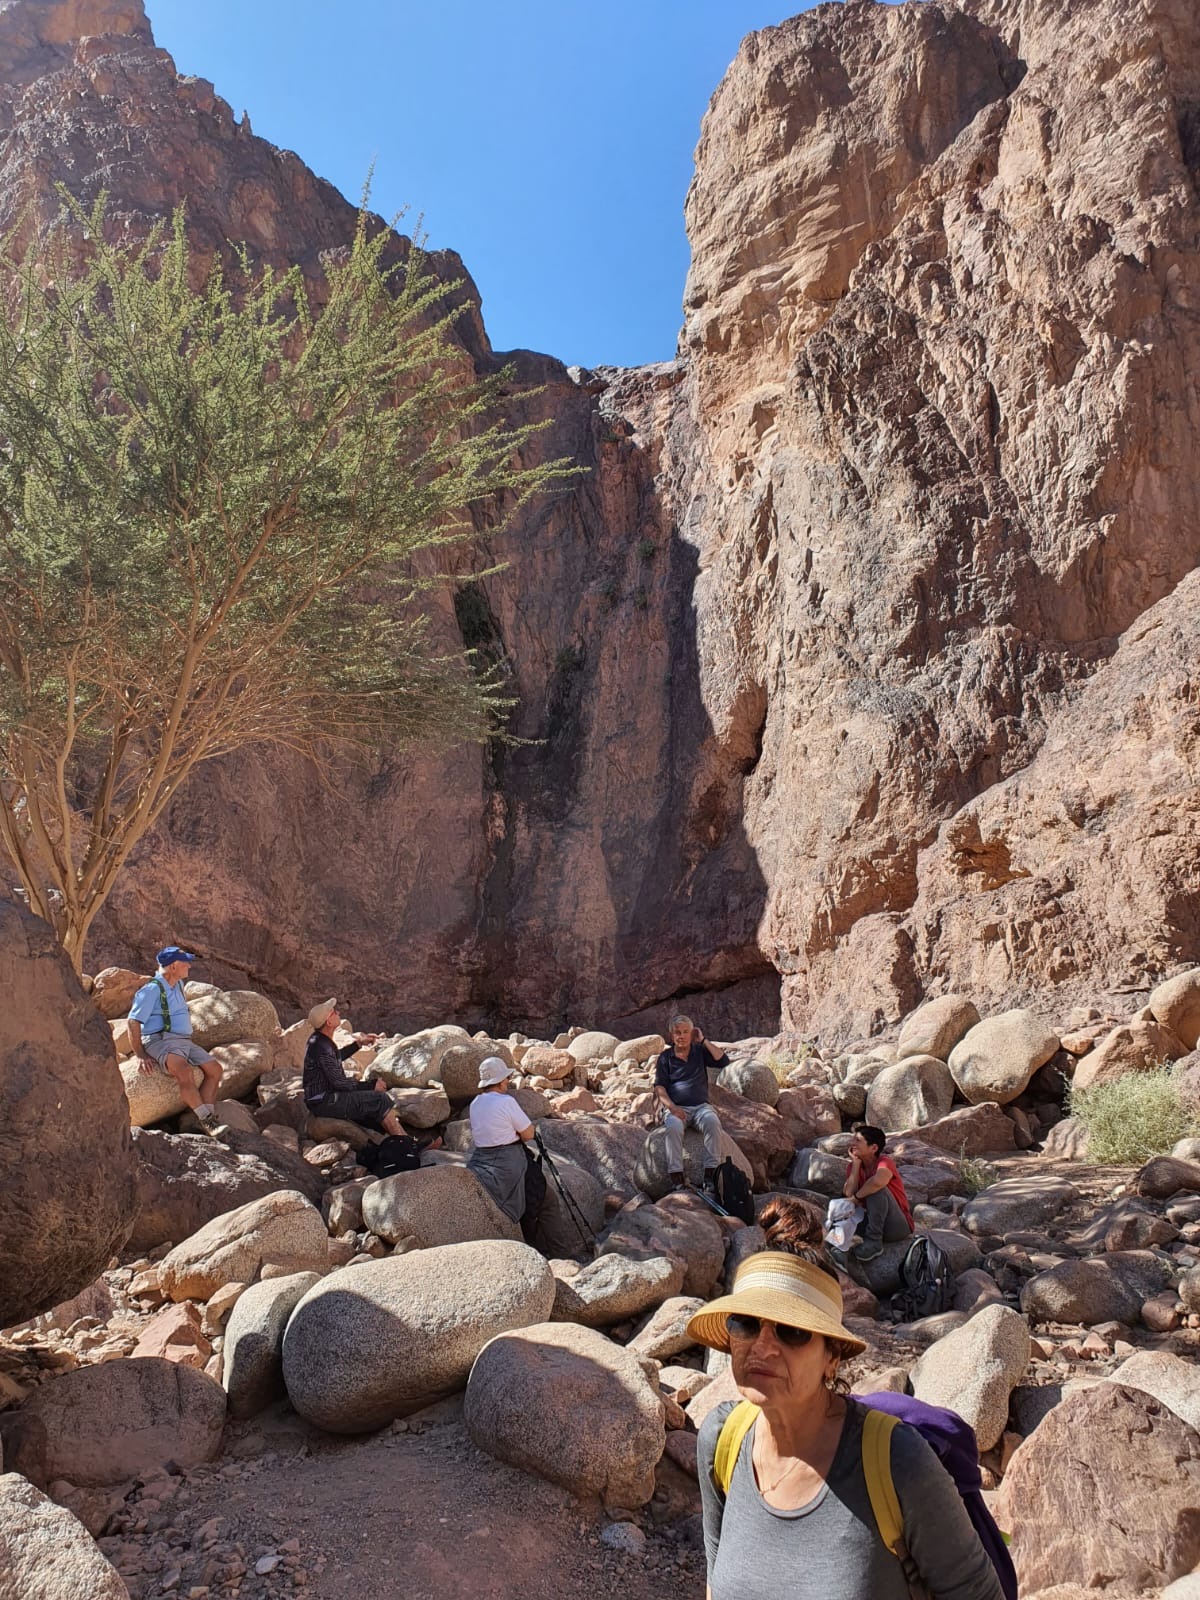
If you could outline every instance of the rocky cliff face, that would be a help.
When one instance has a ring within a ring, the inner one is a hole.
[[[431,760],[381,758],[334,796],[298,768],[248,755],[208,771],[128,874],[94,940],[107,957],[144,959],[161,929],[176,931],[287,1002],[334,990],[363,1018],[552,1024],[566,1012],[634,1026],[687,999],[713,1030],[802,1029],[842,1038],[886,1025],[926,994],[961,985],[997,1004],[1052,985],[1129,986],[1200,955],[1200,683],[1200,476],[1195,469],[1200,345],[1200,27],[1187,0],[933,0],[896,7],[848,0],[747,38],[705,116],[687,209],[693,256],[678,360],[663,367],[584,373],[524,352],[514,358],[552,422],[544,447],[592,469],[578,489],[542,504],[492,546],[509,570],[461,590],[443,625],[508,654],[521,700],[515,732],[537,743]],[[86,197],[106,186],[115,215],[134,229],[186,198],[195,235],[216,250],[229,236],[306,265],[346,238],[353,210],[291,155],[273,150],[153,45],[138,0],[16,0],[0,11],[0,214],[49,207],[56,178]],[[480,366],[495,360],[473,305],[462,340]]]

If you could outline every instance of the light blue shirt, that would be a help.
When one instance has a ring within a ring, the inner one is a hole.
[[[142,1026],[143,1035],[148,1037],[167,1032],[191,1038],[192,1026],[182,983],[168,984],[160,971],[158,977],[167,993],[170,1028],[164,1031],[162,1013],[162,992],[158,982],[152,980],[136,991],[129,1015],[129,1020],[137,1020]]]

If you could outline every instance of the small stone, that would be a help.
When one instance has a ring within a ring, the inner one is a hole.
[[[608,1548],[621,1551],[631,1555],[642,1555],[645,1550],[646,1541],[645,1534],[632,1522],[614,1522],[607,1525],[601,1533],[601,1543]]]
[[[260,1557],[255,1564],[255,1573],[261,1577],[271,1573],[280,1565],[281,1558],[276,1552]]]

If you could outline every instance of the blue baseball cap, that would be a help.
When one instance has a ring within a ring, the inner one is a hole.
[[[170,946],[162,949],[157,953],[156,959],[159,967],[163,968],[177,961],[191,963],[198,959],[196,955],[188,952],[177,946]]]

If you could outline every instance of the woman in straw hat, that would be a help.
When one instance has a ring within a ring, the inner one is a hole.
[[[877,1531],[863,1464],[863,1429],[868,1410],[850,1397],[838,1367],[866,1346],[843,1325],[841,1287],[819,1248],[811,1245],[808,1213],[802,1205],[782,1199],[767,1204],[760,1218],[769,1247],[742,1262],[731,1293],[704,1306],[689,1322],[689,1333],[698,1342],[729,1353],[736,1388],[759,1411],[738,1413],[741,1420],[755,1419],[736,1445],[736,1418],[718,1455],[718,1441],[735,1404],[719,1405],[703,1420],[698,1455],[710,1600],[908,1600],[923,1587],[930,1600],[1004,1600],[999,1579],[968,1517],[956,1486],[918,1432],[901,1424],[891,1435],[891,1472],[900,1506],[913,1586]]]

